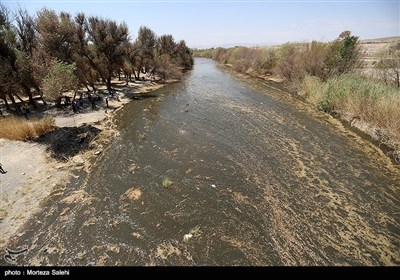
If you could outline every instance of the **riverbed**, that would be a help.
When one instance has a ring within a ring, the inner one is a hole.
[[[27,223],[21,233],[10,242],[14,247],[29,245],[29,253],[18,258],[18,264],[43,265],[314,265],[400,265],[400,180],[399,172],[381,150],[325,114],[314,112],[310,106],[295,99],[271,82],[236,76],[209,59],[196,59],[194,69],[186,74],[182,81],[165,87],[131,102],[118,112],[115,121],[120,132],[107,149],[94,161],[89,173],[78,173],[70,184],[54,193],[43,205],[43,210]]]

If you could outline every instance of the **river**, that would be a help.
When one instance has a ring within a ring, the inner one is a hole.
[[[265,81],[237,76],[207,59],[196,59],[194,69],[186,74],[181,82],[167,86],[139,100],[132,101],[119,111],[115,121],[121,133],[98,158],[90,173],[75,180],[61,193],[45,204],[43,210],[30,221],[15,244],[29,244],[30,252],[21,260],[21,264],[51,265],[400,265],[400,187],[399,172],[379,149],[346,128],[329,116],[318,112]],[[162,186],[167,177],[171,186]]]

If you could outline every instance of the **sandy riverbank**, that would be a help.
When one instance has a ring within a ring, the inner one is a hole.
[[[44,115],[53,115],[57,127],[78,127],[84,124],[88,124],[102,131],[91,141],[89,149],[78,154],[65,161],[59,161],[51,156],[45,145],[32,142],[14,141],[0,138],[0,161],[7,172],[6,174],[0,174],[0,248],[4,247],[12,236],[16,234],[26,221],[40,209],[41,204],[51,193],[63,188],[70,182],[74,171],[83,169],[87,171],[90,169],[90,159],[97,156],[118,133],[113,124],[113,114],[134,98],[162,87],[167,84],[160,84],[147,81],[140,84],[131,83],[127,86],[118,85],[116,89],[118,98],[110,98],[108,109],[104,101],[98,103],[95,111],[89,108],[85,109],[78,114],[74,114],[71,110],[62,111],[55,109],[47,110]]]

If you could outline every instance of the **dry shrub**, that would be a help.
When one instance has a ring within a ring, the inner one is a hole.
[[[46,117],[42,119],[38,120],[31,121],[21,118],[12,117],[8,118],[0,118],[0,138],[6,138],[12,140],[24,140],[33,138],[49,131],[53,130],[55,126],[54,123],[54,119],[50,117]]]
[[[274,67],[276,66],[277,60],[276,50],[272,48],[265,48],[261,50],[260,51],[260,58],[253,63],[254,70],[257,74],[262,75],[269,74],[270,76],[273,72]]]
[[[281,46],[278,51],[278,60],[274,70],[275,74],[276,73],[287,81],[292,82],[300,80],[304,77],[306,73],[304,68],[302,56],[302,50],[304,46],[300,44],[288,43]]]

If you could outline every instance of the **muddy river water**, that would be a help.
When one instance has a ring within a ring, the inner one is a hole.
[[[30,252],[19,260],[19,264],[54,265],[400,265],[400,183],[398,169],[375,147],[328,116],[317,112],[265,81],[236,77],[209,59],[196,59],[194,68],[181,82],[167,86],[140,100],[134,100],[119,111],[116,121],[121,133],[98,158],[90,173],[75,180],[65,189],[55,193],[36,217],[27,224],[24,232],[13,244],[30,246]]]

